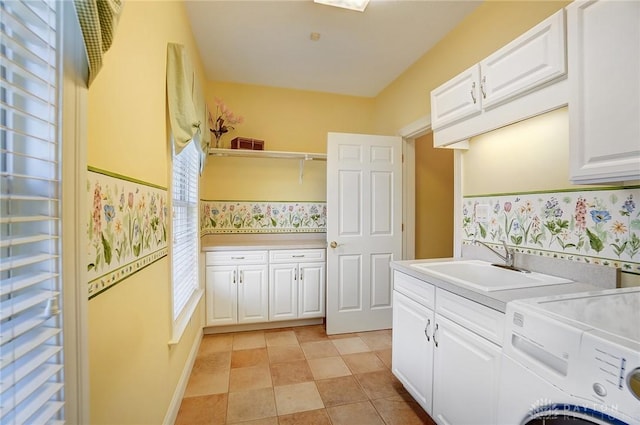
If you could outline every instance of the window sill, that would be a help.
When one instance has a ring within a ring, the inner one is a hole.
[[[198,305],[204,294],[203,288],[195,291],[176,320],[172,324],[172,337],[167,344],[172,345],[176,345],[180,342],[181,338],[193,315]]]

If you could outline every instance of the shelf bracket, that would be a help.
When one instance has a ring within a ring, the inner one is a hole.
[[[300,159],[299,162],[299,183],[300,185],[303,184],[303,180],[304,170],[305,159]]]

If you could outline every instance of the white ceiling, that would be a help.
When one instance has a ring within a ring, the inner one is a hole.
[[[223,81],[369,97],[374,97],[433,46],[479,4],[479,0],[372,0],[364,13],[317,4],[310,0],[271,1],[217,0],[195,1],[186,1],[187,10],[208,80]],[[311,41],[311,32],[321,33],[319,41]]]

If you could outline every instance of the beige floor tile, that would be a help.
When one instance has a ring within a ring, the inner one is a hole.
[[[301,360],[301,361],[278,363],[270,366],[273,386],[279,386],[305,382],[309,381],[313,381],[314,378],[306,360]]]
[[[375,353],[369,352],[359,353],[341,356],[353,374],[359,374],[381,370],[385,370],[386,368],[385,364],[381,361]]]
[[[301,343],[300,345],[307,359],[319,358],[326,357],[338,356],[339,354],[335,346],[332,341],[328,340],[321,341],[314,341]]]
[[[382,371],[378,371],[355,375],[359,383],[369,398],[370,399],[386,398],[405,394],[406,392],[402,385],[389,370],[384,370]]]
[[[363,391],[353,376],[342,377],[315,381],[316,385],[323,401],[326,407],[330,407],[338,405],[353,403],[368,400],[367,396]]]
[[[233,350],[244,350],[249,349],[262,348],[266,346],[265,338],[263,330],[256,332],[247,332],[237,333],[233,335]]]
[[[358,333],[358,335],[367,345],[373,351],[378,350],[387,349],[391,348],[392,344],[392,337],[391,330],[382,330],[378,331],[375,331]]]
[[[273,388],[264,388],[255,390],[241,392],[229,393],[228,398],[227,423],[237,423],[247,421],[273,417],[277,415]]]
[[[333,425],[384,425],[384,423],[380,416],[369,401],[362,402],[326,408]]]
[[[214,352],[207,355],[197,356],[192,369],[192,374],[205,373],[212,373],[212,372],[228,370],[230,368],[231,356],[230,350],[225,352]]]
[[[342,333],[344,334],[340,334],[328,335],[328,338],[332,340],[339,339],[351,338],[359,336],[356,334],[358,333]]]
[[[204,335],[201,342],[199,347],[198,356],[205,356],[211,353],[218,352],[231,351],[232,347],[233,339],[233,334],[221,334],[217,335]]]
[[[316,380],[333,378],[351,375],[350,370],[344,362],[341,357],[336,356],[334,357],[330,357],[307,360],[311,369],[313,375]]]
[[[392,365],[392,350],[390,349],[384,349],[386,350],[381,350],[375,351],[375,353],[378,357],[385,365],[387,368],[391,369]]]
[[[435,423],[409,394],[406,394],[402,397],[395,397],[372,400],[372,403],[387,425],[435,425]]]
[[[206,374],[202,373],[191,374],[187,386],[185,390],[184,397],[189,397],[216,394],[227,393],[229,390],[229,370],[225,370],[223,371],[218,371]]]
[[[272,387],[272,381],[269,366],[255,366],[253,367],[248,367],[231,369],[229,381],[229,392],[235,392],[251,390],[255,389]]]
[[[279,425],[278,419],[277,415],[276,416],[266,418],[247,421],[236,423],[238,425]],[[226,422],[229,424],[232,422]]]
[[[331,340],[340,354],[343,355],[356,353],[367,352],[372,351],[359,336],[349,338],[337,339]]]
[[[326,340],[328,339],[323,325],[317,325],[313,326],[304,326],[293,329],[299,342],[300,343],[313,341]]]
[[[279,425],[331,425],[331,423],[327,413],[325,409],[320,409],[309,411],[296,413],[288,415],[279,416]]]
[[[290,330],[286,330],[288,331],[272,332],[265,333],[266,343],[267,347],[278,346],[298,346],[299,344],[294,331]]]
[[[274,387],[274,391],[278,415],[285,415],[298,412],[313,410],[324,408],[324,405],[314,382],[307,382],[303,383]]]
[[[226,423],[227,397],[227,393],[221,394],[193,397],[188,397],[183,399],[174,425],[222,425]]]
[[[264,366],[269,364],[268,354],[266,348],[256,348],[258,349],[239,350],[233,351],[231,355],[231,368],[249,367],[256,366]]]
[[[285,362],[304,360],[305,358],[304,354],[302,350],[299,346],[276,346],[274,347],[268,347],[268,353],[270,364],[273,364]]]

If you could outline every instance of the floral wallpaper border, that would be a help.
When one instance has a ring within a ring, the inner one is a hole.
[[[89,214],[86,230],[88,239],[87,256],[87,270],[90,299],[156,261],[168,255],[167,230],[167,189],[162,187],[98,169],[89,166],[87,176],[87,201],[89,205]]]
[[[200,223],[201,235],[214,234],[251,233],[293,233],[326,232],[326,219],[327,211],[325,202],[283,202],[261,201],[230,201],[200,200]]]
[[[636,203],[640,196],[640,185],[635,187],[519,194],[490,195],[465,197],[463,204],[463,243],[469,244],[475,239],[500,245],[503,239],[518,252],[622,268],[623,272],[640,274],[640,211]],[[488,213],[487,220],[478,220],[478,206],[486,206]]]

